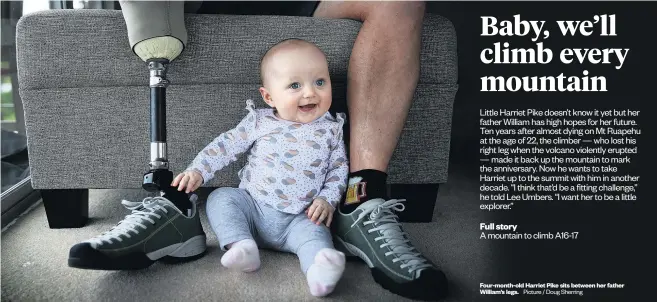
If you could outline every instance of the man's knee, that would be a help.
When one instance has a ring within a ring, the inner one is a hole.
[[[320,4],[315,13],[316,17],[353,19],[361,22],[374,21],[377,19],[395,23],[403,22],[405,23],[421,21],[425,13],[426,4],[422,1],[369,1],[365,2],[355,1],[339,2],[325,1]]]
[[[421,1],[395,1],[391,2],[384,1],[380,2],[365,2],[363,16],[365,21],[370,18],[382,18],[393,22],[398,21],[405,21],[403,22],[421,20],[425,12],[425,3]]]

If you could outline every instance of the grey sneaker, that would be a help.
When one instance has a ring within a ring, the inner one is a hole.
[[[447,280],[443,272],[439,269],[412,246],[407,234],[403,230],[394,211],[403,211],[405,207],[400,200],[393,199],[386,201],[382,199],[373,199],[365,202],[349,214],[342,213],[339,206],[334,215],[334,235],[336,243],[336,247],[348,256],[356,256],[363,260],[370,268],[375,281],[384,288],[394,293],[407,298],[421,300],[438,300],[444,298],[447,293]]]
[[[197,259],[203,256],[206,250],[206,236],[199,219],[196,202],[189,214],[184,214],[170,201],[163,197],[147,197],[141,202],[134,202],[123,200],[122,204],[133,212],[110,230],[98,236],[75,245],[70,249],[68,265],[76,268],[106,270],[126,270],[147,268],[156,261],[180,262]]]

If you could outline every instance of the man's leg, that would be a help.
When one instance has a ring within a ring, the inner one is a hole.
[[[202,226],[194,200],[188,212],[186,208],[189,203],[187,195],[179,191],[181,198],[170,198],[171,192],[167,187],[163,196],[146,197],[140,202],[122,201],[123,205],[132,212],[110,230],[75,245],[70,248],[68,263],[70,267],[89,269],[116,270],[141,269],[149,267],[156,261],[172,261],[176,262],[193,260],[202,257],[206,250],[206,236]],[[167,58],[171,60],[178,56],[187,39],[187,31],[185,27],[182,2],[146,1],[119,1],[128,31],[127,39],[134,51],[144,60],[155,58]],[[153,19],[147,23],[143,16]],[[174,203],[181,200],[183,205]]]
[[[314,14],[315,17],[346,18],[364,22],[355,42],[349,64],[347,97],[350,120],[350,172],[366,169],[373,169],[386,172],[390,159],[395,148],[409,110],[419,77],[420,57],[420,35],[424,12],[424,2],[321,2]]]
[[[407,116],[419,78],[421,32],[425,8],[424,2],[322,2],[314,13],[314,17],[351,19],[363,22],[352,51],[348,69],[347,96],[350,130],[349,148],[350,154],[350,171],[349,188],[345,200],[336,212],[335,234],[338,242],[343,245],[347,252],[360,256],[370,267],[375,280],[385,288],[405,297],[432,300],[446,296],[447,282],[444,274],[413,248],[397,221],[394,209],[403,209],[403,205],[393,200],[387,201],[386,187],[387,169]],[[371,214],[358,218],[359,214],[364,212]],[[366,232],[376,227],[378,232]],[[360,232],[351,230],[362,227]]]
[[[352,50],[348,71],[347,98],[349,114],[350,134],[349,145],[350,183],[347,200],[342,206],[343,211],[350,212],[361,202],[374,198],[386,198],[386,185],[388,165],[396,146],[410,107],[419,76],[420,61],[419,57],[421,33],[425,6],[423,2],[384,2],[321,2],[315,12],[314,17],[351,19],[364,22]]]

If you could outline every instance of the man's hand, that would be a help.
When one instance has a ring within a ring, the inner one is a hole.
[[[172,187],[178,186],[178,191],[181,191],[186,188],[186,193],[190,193],[190,192],[194,191],[201,186],[203,182],[203,178],[201,174],[195,171],[186,171],[179,174],[173,181],[171,185]]]
[[[334,209],[328,202],[320,198],[316,198],[313,202],[311,206],[306,210],[307,215],[313,223],[318,225],[325,220],[327,227],[330,227],[332,220]]]

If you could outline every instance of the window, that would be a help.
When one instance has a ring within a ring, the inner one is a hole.
[[[1,115],[2,117],[3,129],[9,130],[8,128],[12,128],[11,131],[15,131],[16,116],[15,111],[15,107],[12,94],[12,79],[9,61],[3,60],[2,63],[2,77],[0,89],[1,93],[1,106],[2,110]],[[8,126],[12,124],[12,127]]]
[[[2,11],[1,26],[2,36],[0,90],[0,110],[2,155],[1,168],[1,202],[3,227],[38,199],[39,195],[32,187],[31,183],[23,109],[18,89],[15,40],[16,24],[22,15],[48,9],[50,5],[49,0],[33,0],[31,1],[2,1]]]
[[[52,9],[119,9],[118,1],[79,0],[68,1],[29,0],[27,1],[1,1],[1,15],[1,64],[0,93],[1,141],[2,145],[1,188],[2,225],[3,227],[39,199],[40,197],[37,191],[33,190],[31,184],[24,117],[22,104],[18,90],[18,86],[16,62],[16,48],[15,41],[16,25],[21,16],[40,11]]]

